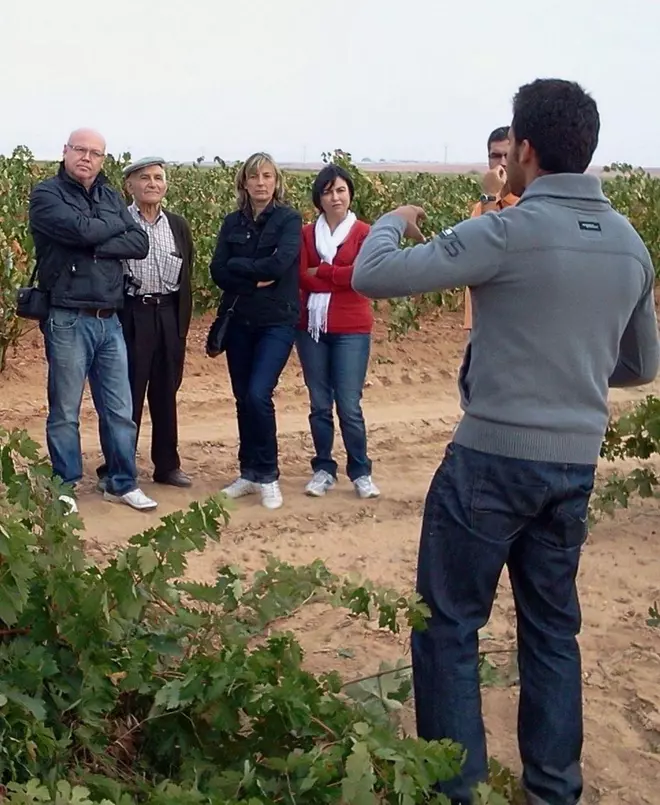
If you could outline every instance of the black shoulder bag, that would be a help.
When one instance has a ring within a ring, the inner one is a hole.
[[[207,337],[206,348],[206,353],[208,357],[214,358],[223,353],[226,348],[225,342],[227,329],[234,311],[235,306],[238,300],[238,295],[228,310],[221,314],[219,313],[211,326]]]
[[[16,297],[16,313],[19,317],[30,320],[43,321],[48,317],[50,308],[49,293],[34,285],[37,273],[36,265],[29,280],[29,285],[18,289]]]

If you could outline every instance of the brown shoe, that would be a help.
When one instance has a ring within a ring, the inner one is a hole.
[[[176,469],[164,475],[160,475],[154,474],[154,482],[161,484],[173,486],[181,488],[186,488],[192,486],[192,479],[180,469]]]

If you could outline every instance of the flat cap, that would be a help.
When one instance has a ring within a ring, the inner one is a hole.
[[[165,166],[165,161],[163,158],[155,156],[151,156],[149,157],[144,157],[131,163],[123,169],[123,174],[124,178],[128,177],[132,172],[156,165],[161,166]]]

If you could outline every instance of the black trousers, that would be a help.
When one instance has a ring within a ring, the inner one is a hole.
[[[159,297],[159,304],[146,304],[138,297],[127,297],[121,318],[128,356],[128,366],[133,405],[133,419],[139,432],[146,398],[152,423],[151,456],[154,467],[154,479],[160,479],[181,466],[178,452],[177,393],[182,382],[185,353],[185,338],[180,337],[178,327],[178,309],[176,295]],[[105,475],[103,466],[96,471],[101,476]]]

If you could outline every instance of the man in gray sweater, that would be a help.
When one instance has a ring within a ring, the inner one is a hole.
[[[418,565],[417,589],[431,610],[427,631],[413,633],[412,641],[418,733],[425,739],[451,738],[468,751],[461,776],[441,787],[455,805],[468,804],[472,787],[487,777],[487,750],[481,711],[478,666],[478,630],[488,622],[502,568],[507,565],[517,611],[520,684],[518,733],[525,788],[530,805],[577,805],[583,789],[580,761],[583,742],[581,664],[577,638],[581,625],[576,579],[599,451],[608,421],[608,388],[642,385],[655,379],[660,358],[654,300],[654,271],[648,251],[630,223],[610,207],[597,177],[585,174],[597,145],[600,123],[596,102],[575,83],[547,78],[521,87],[514,99],[507,172],[511,191],[521,197],[517,206],[462,222],[424,244],[400,250],[402,235],[423,241],[418,226],[423,210],[404,206],[376,222],[362,247],[353,274],[353,289],[370,298],[388,298],[465,286],[472,292],[474,322],[459,378],[463,416],[430,487],[425,506]]]

